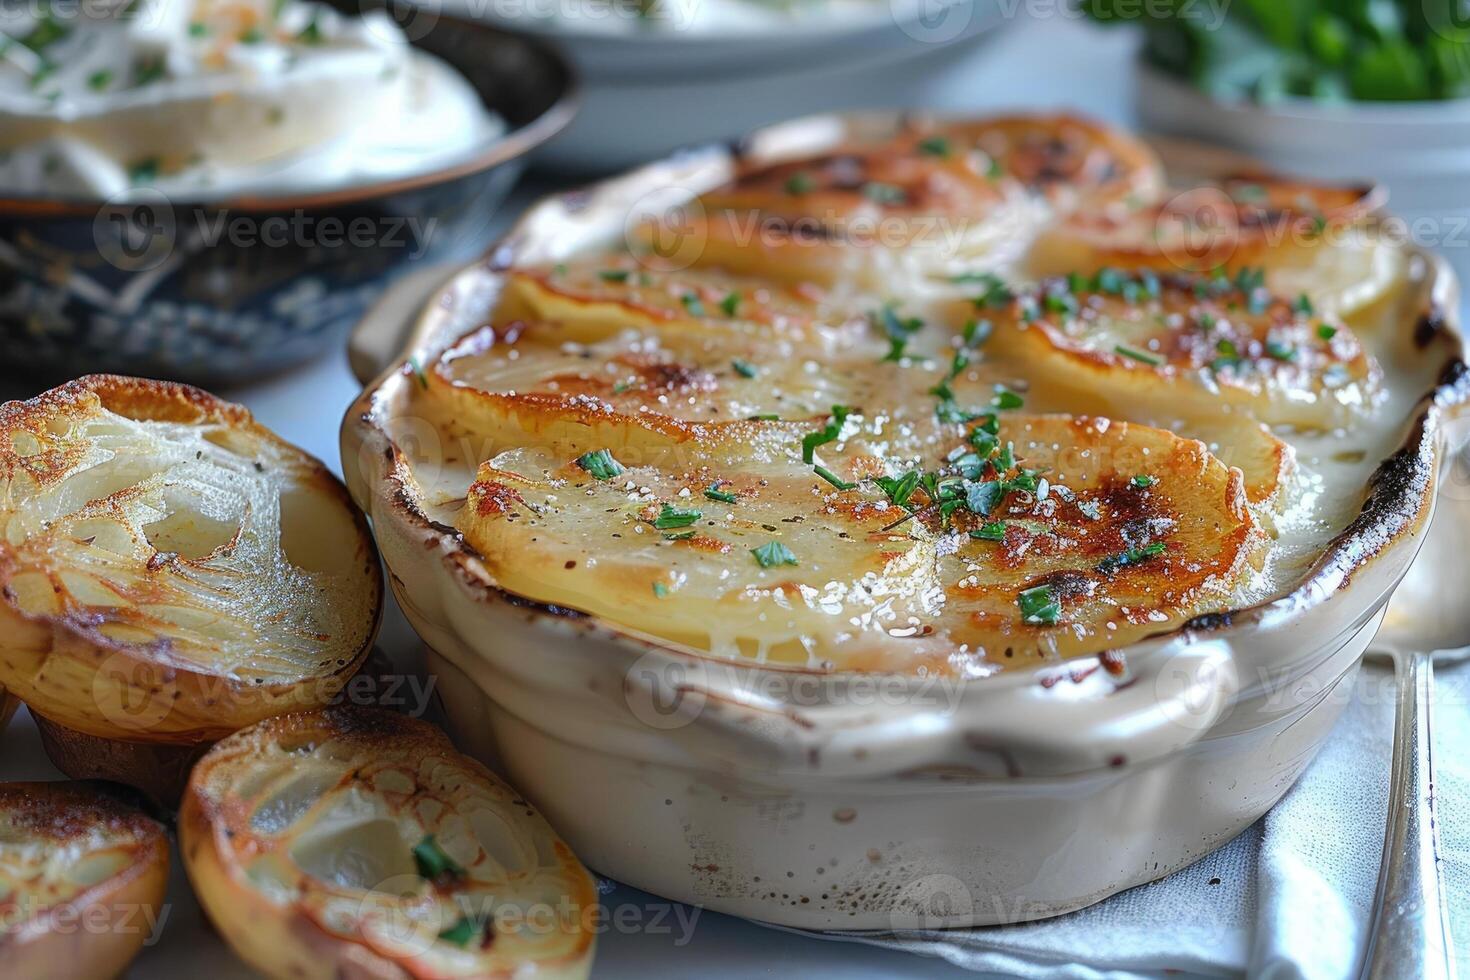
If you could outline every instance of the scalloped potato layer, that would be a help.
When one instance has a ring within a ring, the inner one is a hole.
[[[1252,267],[1162,273],[1083,262],[1056,279],[1028,279],[1026,255],[1040,235],[1082,254],[1097,243],[1080,229],[1101,216],[1162,205],[1167,193],[1148,149],[1098,129],[1027,119],[917,126],[886,143],[754,168],[699,200],[695,216],[740,211],[790,218],[870,213],[965,220],[977,235],[1000,215],[1029,214],[1005,249],[951,252],[935,263],[902,242],[881,274],[831,227],[807,241],[682,241],[683,252],[649,246],[511,272],[496,314],[421,369],[415,402],[437,428],[439,453],[423,502],[435,518],[456,524],[499,586],[534,600],[589,612],[632,630],[724,656],[827,669],[986,674],[1021,660],[1094,654],[1286,591],[1359,508],[1376,453],[1394,444],[1379,416],[1400,417],[1410,399],[1373,351],[1399,352],[1357,334],[1393,329],[1405,264],[1396,253],[1367,305],[1271,292],[1288,268],[1332,294],[1336,252],[1251,239]],[[1294,185],[1300,210],[1326,210],[1337,225],[1365,219],[1354,202]]]
[[[1199,444],[1159,430],[1100,420],[1014,415],[1002,422],[995,437],[1018,462],[988,465],[972,479],[954,478],[886,495],[867,492],[856,481],[884,475],[893,451],[877,420],[843,436],[836,449],[816,458],[844,489],[803,461],[800,433],[783,423],[732,423],[695,445],[650,445],[638,465],[599,475],[552,446],[504,451],[482,466],[459,525],[501,583],[515,591],[624,622],[649,624],[662,636],[725,656],[747,656],[761,662],[904,671],[920,669],[984,671],[987,656],[1081,651],[1128,643],[1226,601],[1235,583],[1256,561],[1266,537],[1248,511],[1241,475],[1224,467]],[[972,440],[958,439],[941,454],[920,451],[915,472],[937,472],[944,459],[975,456]],[[1027,615],[1027,594],[1057,610]],[[1049,477],[1027,477],[1033,463]]]

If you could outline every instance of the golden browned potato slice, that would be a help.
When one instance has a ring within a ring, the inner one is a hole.
[[[630,329],[654,330],[662,336],[706,343],[765,343],[811,354],[842,352],[872,342],[867,318],[833,302],[826,289],[810,284],[775,284],[698,269],[671,269],[655,256],[633,257],[622,255],[588,259],[547,267],[518,269],[511,272],[507,295],[497,311],[496,322],[503,325],[519,320],[556,322],[566,340],[585,344],[608,339]]]
[[[1320,308],[1344,315],[1382,298],[1401,277],[1406,258],[1368,221],[1384,197],[1374,188],[1326,186],[1270,177],[1234,178],[1178,192],[1163,201],[1080,210],[1041,234],[1027,260],[1028,272],[1038,277],[1097,272],[1107,267],[1127,270],[1150,269],[1160,273],[1224,271],[1233,276],[1248,268],[1262,267],[1270,292],[1289,297],[1305,294]]]
[[[190,879],[208,915],[239,956],[266,976],[282,978],[395,977],[586,977],[593,956],[596,885],[569,849],[522,797],[476,762],[459,754],[440,731],[426,723],[377,709],[335,708],[273,718],[219,742],[193,772],[179,819],[180,842]]]
[[[878,286],[897,277],[934,275],[968,268],[983,260],[995,261],[1033,227],[1042,209],[1022,182],[1012,177],[981,148],[988,132],[993,149],[1006,152],[1014,137],[1006,123],[990,133],[983,124],[972,124],[947,135],[947,129],[911,130],[881,141],[854,141],[817,156],[752,166],[664,222],[655,222],[643,229],[644,246],[677,260],[783,282],[862,283]],[[1035,132],[1052,132],[1051,120],[1031,120]]]
[[[865,283],[879,287],[899,279],[953,274],[1016,259],[1015,251],[1047,214],[1117,200],[1152,201],[1162,183],[1160,165],[1151,150],[1133,138],[1076,116],[1006,116],[968,122],[917,122],[898,135],[878,142],[853,142],[819,156],[760,165],[741,172],[730,184],[708,193],[674,219],[645,228],[644,243],[686,261],[786,281]]]
[[[624,319],[627,328],[612,334],[606,320],[590,316],[569,329],[570,316],[554,323],[517,321],[477,329],[452,346],[420,376],[430,400],[471,439],[466,451],[478,458],[519,444],[528,433],[577,446],[595,431],[601,443],[643,463],[660,457],[710,424],[733,420],[813,420],[834,404],[853,405],[913,432],[934,430],[942,385],[950,387],[956,406],[985,406],[993,397],[996,384],[1014,380],[1016,364],[988,362],[978,337],[967,346],[938,320],[904,333],[915,321],[888,308],[875,311],[854,332],[852,343],[813,357],[798,344],[732,327],[723,335],[715,323],[687,329],[682,321]],[[1265,520],[1280,507],[1293,465],[1291,449],[1246,413],[1198,413],[1188,418],[1140,411],[1134,398],[1107,404],[1092,391],[1071,392],[1051,384],[1032,389],[1043,411],[1085,414],[1104,408],[1110,417],[1157,425],[1202,441],[1225,462],[1243,470],[1248,498]],[[883,339],[892,331],[908,339],[902,346]]]
[[[0,784],[0,908],[6,912],[0,922],[0,971],[9,977],[43,980],[114,977],[120,974],[162,924],[160,913],[168,877],[169,849],[164,827],[99,787],[80,783],[21,782]]]
[[[889,346],[872,326],[861,326],[863,341],[829,354],[814,353],[799,344],[759,341],[738,331],[724,337],[663,326],[655,331],[630,329],[590,343],[577,340],[587,332],[556,322],[518,322],[479,328],[453,345],[420,375],[425,391],[458,426],[475,434],[478,459],[496,448],[518,444],[527,433],[543,434],[563,425],[575,430],[621,428],[629,440],[639,438],[631,429],[677,440],[706,424],[743,420],[810,420],[837,403],[884,408],[892,421],[931,423],[935,400],[929,392],[950,364],[949,358],[888,358]],[[940,324],[927,327],[938,339],[947,335]],[[629,445],[626,438],[609,435],[619,445]]]
[[[1078,116],[1060,113],[1055,115],[1009,115],[966,122],[932,123],[919,126],[910,143],[920,152],[938,143],[948,157],[963,159],[971,169],[1015,180],[1063,211],[1082,205],[1095,208],[1117,201],[1152,202],[1164,188],[1163,167],[1151,149],[1133,136]]]
[[[1207,418],[1233,406],[1268,424],[1287,424],[1308,429],[1326,429],[1347,425],[1374,405],[1380,391],[1380,371],[1352,332],[1335,318],[1316,314],[1308,302],[1274,298],[1248,269],[1235,276],[1158,276],[1105,270],[1095,277],[1077,276],[1044,282],[1038,290],[1023,292],[999,309],[987,311],[997,323],[992,348],[1028,364],[1033,375],[1048,385],[1087,393],[1102,412],[1117,404],[1156,405],[1180,415]]]
[[[688,438],[659,445],[629,434],[618,448],[577,441],[572,427],[530,434],[526,447],[502,452],[483,465],[459,515],[458,526],[502,586],[536,600],[581,610],[719,656],[835,669],[985,673],[1019,657],[1096,653],[1175,626],[1198,613],[1228,608],[1235,588],[1258,559],[1266,537],[1249,510],[1241,473],[1224,466],[1199,443],[1143,426],[1059,416],[983,416],[971,425],[909,431],[879,418],[849,418],[840,409],[822,425],[750,422],[704,427]],[[584,439],[615,436],[612,427],[582,432]]]
[[[341,486],[320,463],[258,425],[246,411],[188,386],[93,375],[29,400],[0,405],[0,681],[44,719],[83,735],[129,742],[191,746],[211,741],[265,716],[329,701],[369,651],[381,610],[381,576],[365,522]]]

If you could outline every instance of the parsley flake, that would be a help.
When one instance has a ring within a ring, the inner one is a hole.
[[[1061,608],[1060,603],[1050,585],[1041,585],[1020,592],[1017,599],[1023,623],[1030,625],[1054,625],[1060,620]]]
[[[703,491],[703,495],[707,498],[713,500],[731,504],[738,503],[739,499],[736,494],[718,489],[720,485],[717,483],[707,488]]]
[[[419,875],[427,880],[434,880],[446,875],[453,877],[464,875],[464,869],[438,845],[433,834],[426,836],[413,847],[412,853]]]
[[[799,565],[796,557],[785,545],[777,541],[772,541],[755,549],[751,549],[751,553],[762,568],[769,568],[782,565]]]
[[[840,405],[832,405],[831,421],[819,431],[807,434],[802,440],[803,461],[811,465],[814,461],[814,452],[817,447],[836,441],[839,437],[843,425],[850,412],[848,407]]]
[[[601,480],[611,479],[623,473],[625,469],[611,454],[608,449],[600,449],[583,455],[577,458],[576,464],[596,479]]]
[[[858,484],[843,480],[831,471],[820,465],[816,465],[813,467],[815,474],[839,490],[845,491],[854,489]]]
[[[703,516],[701,511],[690,509],[683,509],[675,507],[667,503],[663,503],[659,513],[652,522],[654,527],[659,530],[668,530],[688,527],[696,522]]]

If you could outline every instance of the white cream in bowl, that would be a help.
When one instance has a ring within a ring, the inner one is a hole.
[[[483,104],[469,82],[448,65],[410,46],[400,29],[381,12],[353,18],[302,0],[143,0],[128,7],[95,1],[6,13],[0,45],[0,193],[108,198],[142,186],[199,200],[233,195],[319,191],[420,174],[466,159],[502,133],[505,126]]]

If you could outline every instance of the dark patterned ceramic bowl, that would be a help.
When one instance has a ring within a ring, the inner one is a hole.
[[[0,370],[45,375],[105,371],[222,384],[286,368],[335,346],[396,275],[416,266],[471,258],[489,244],[491,215],[522,171],[527,154],[562,129],[575,113],[574,80],[563,59],[543,43],[490,27],[436,15],[434,24],[404,23],[413,43],[459,69],[509,128],[505,136],[468,161],[424,175],[325,192],[190,203],[145,193],[124,203],[0,197]]]

